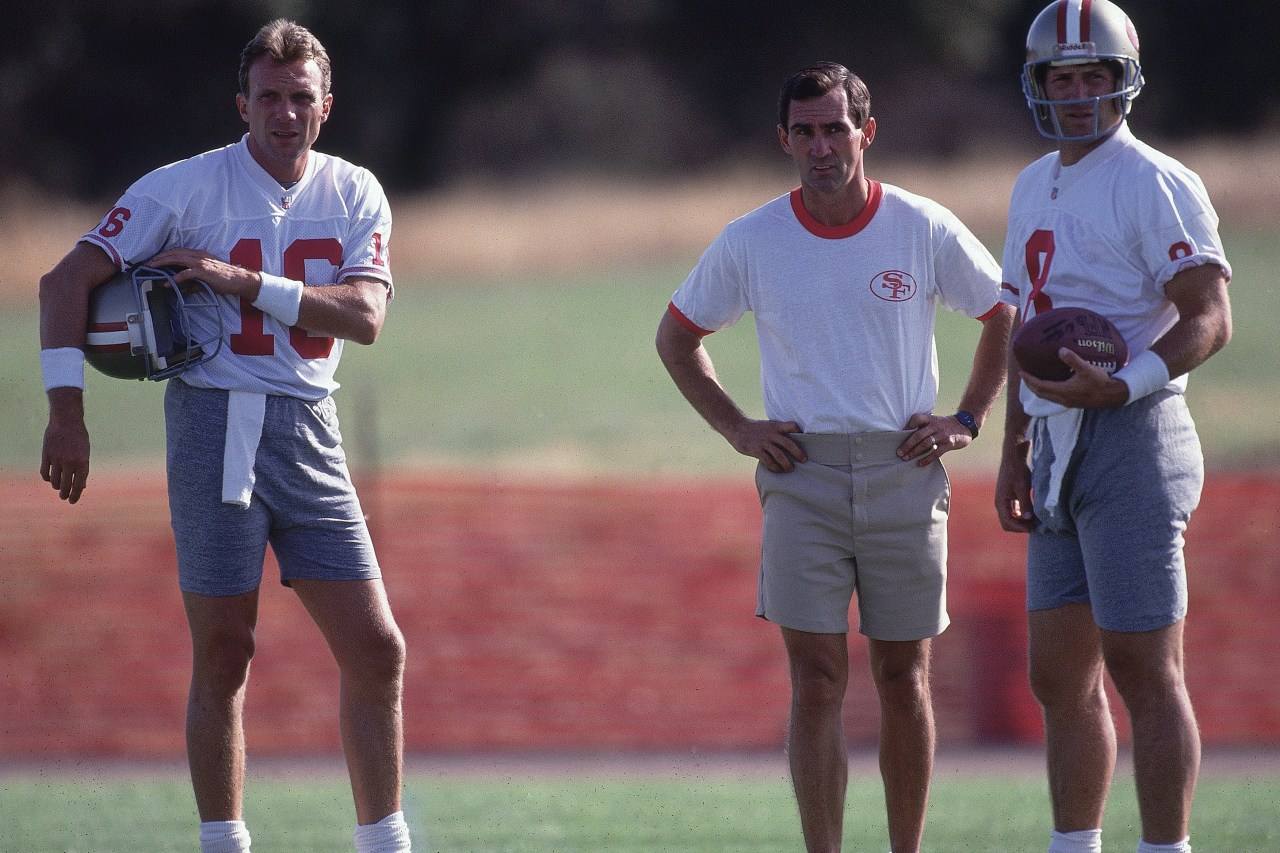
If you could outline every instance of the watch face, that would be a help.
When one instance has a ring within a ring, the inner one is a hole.
[[[978,431],[975,418],[968,412],[962,411],[955,414],[956,419],[971,432],[976,439]]]

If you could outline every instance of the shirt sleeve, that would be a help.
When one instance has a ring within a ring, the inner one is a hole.
[[[390,245],[392,222],[390,206],[379,183],[368,170],[361,170],[348,237],[344,242],[344,254],[342,266],[337,275],[338,281],[354,276],[369,277],[382,281],[391,289],[393,281],[390,264]]]
[[[936,275],[942,304],[949,310],[963,313],[972,318],[984,318],[1001,302],[1001,270],[991,253],[956,216],[947,212],[942,221],[941,238],[935,255]]]
[[[731,234],[726,228],[706,250],[690,274],[672,297],[671,306],[686,320],[707,334],[733,326],[750,308],[748,285],[743,265],[733,250]]]
[[[144,262],[173,243],[177,232],[178,212],[159,200],[157,172],[140,179],[132,185],[95,227],[81,237],[81,241],[98,246],[122,269]]]
[[[1132,197],[1134,221],[1142,222],[1139,251],[1151,279],[1161,288],[1181,270],[1209,263],[1221,265],[1229,280],[1231,273],[1218,231],[1218,216],[1199,177],[1185,168],[1166,167],[1157,171],[1153,179],[1139,183],[1140,192]]]

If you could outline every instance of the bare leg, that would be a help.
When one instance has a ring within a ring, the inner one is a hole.
[[[918,853],[922,841],[933,763],[936,739],[929,684],[930,641],[892,642],[871,639],[869,643],[871,669],[881,704],[880,767],[884,784],[891,848],[894,853]]]
[[[1099,633],[1088,606],[1081,603],[1029,613],[1031,689],[1043,708],[1046,731],[1046,755],[1054,828],[1063,833],[1100,828],[1116,761],[1116,735],[1104,686],[1104,673]]]
[[[788,736],[789,763],[807,851],[811,853],[834,853],[841,848],[847,777],[847,749],[843,732],[842,709],[848,674],[848,650],[846,634],[817,634],[782,628],[789,659],[792,683],[792,712]]]
[[[254,633],[257,616],[258,594],[254,591],[240,596],[218,597],[184,593],[184,604],[192,637],[193,667],[187,712],[186,735],[189,765],[198,812],[202,821],[238,820],[242,818],[245,751],[242,714],[249,668],[254,651]]]
[[[1154,844],[1173,844],[1189,836],[1191,806],[1199,769],[1201,748],[1198,728],[1184,681],[1183,621],[1160,630],[1129,634],[1102,631],[1102,644],[1108,668],[1129,713],[1133,734],[1135,777],[1144,840]]]
[[[359,824],[373,824],[400,809],[403,755],[402,696],[405,655],[404,640],[394,620],[381,581],[312,581],[294,581],[292,586],[325,637],[341,672],[340,727]]]

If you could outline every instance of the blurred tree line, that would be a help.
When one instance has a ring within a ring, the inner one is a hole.
[[[626,177],[684,174],[734,161],[775,158],[776,91],[786,76],[816,58],[842,61],[868,81],[880,127],[878,151],[892,156],[948,157],[1037,141],[1018,85],[1026,28],[1047,0],[804,0],[360,0],[117,0],[109,4],[76,0],[9,0],[0,34],[0,186],[22,182],[46,193],[94,200],[116,197],[134,178],[159,165],[234,141],[245,131],[234,106],[239,51],[263,22],[280,15],[301,21],[325,42],[334,64],[334,110],[319,147],[371,167],[390,190],[404,192],[443,187],[462,180],[532,181],[563,173]],[[1280,102],[1271,55],[1280,38],[1280,15],[1269,0],[1123,0],[1142,40],[1142,60],[1148,83],[1132,118],[1138,132],[1156,139],[1255,132],[1280,125]]]

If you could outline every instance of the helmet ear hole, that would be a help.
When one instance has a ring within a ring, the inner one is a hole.
[[[157,356],[166,357],[173,356],[179,348],[176,343],[182,336],[176,312],[171,311],[169,302],[163,289],[153,288],[144,295],[152,317],[152,323],[155,339],[155,352]]]

